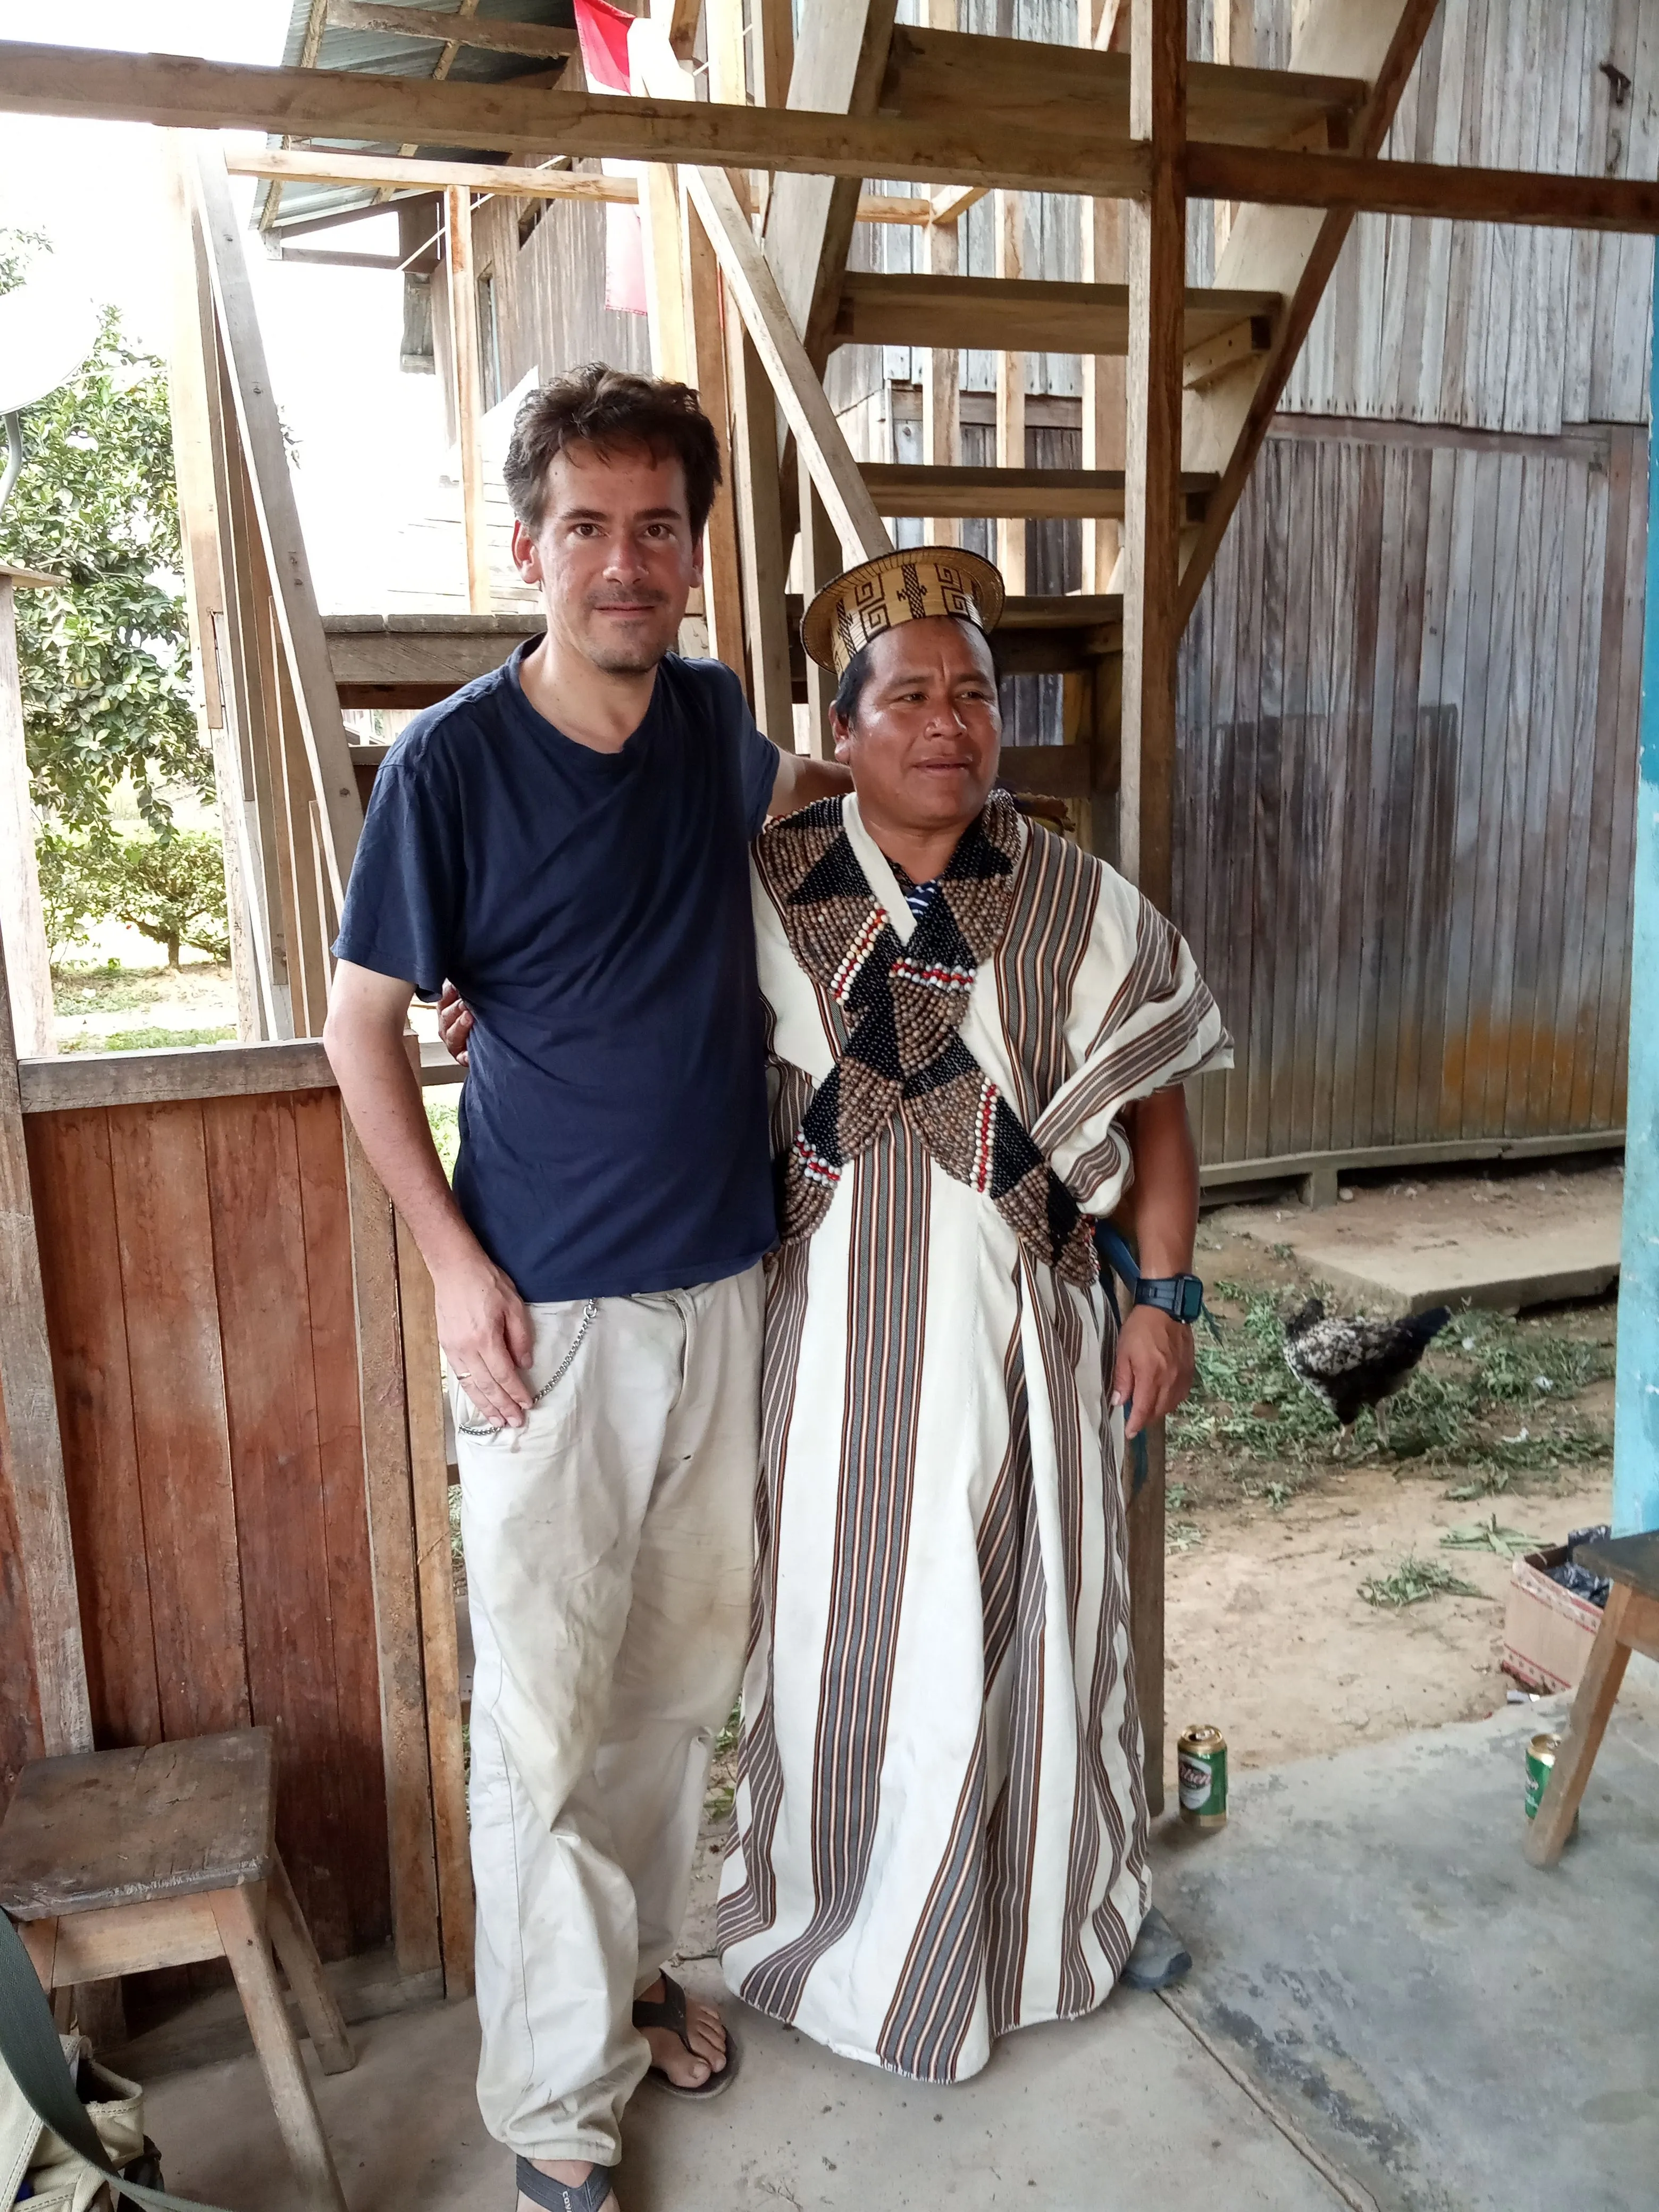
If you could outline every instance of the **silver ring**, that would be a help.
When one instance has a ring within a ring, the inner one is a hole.
[[[471,1379],[471,1370],[452,1370],[453,1379],[460,1380]]]

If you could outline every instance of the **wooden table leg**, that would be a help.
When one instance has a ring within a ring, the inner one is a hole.
[[[1630,1650],[1621,1634],[1632,1594],[1626,1585],[1614,1583],[1575,1698],[1567,1728],[1540,1803],[1525,1838],[1525,1856],[1534,1866],[1547,1867],[1557,1863],[1568,1838],[1626,1671]]]
[[[211,1892],[210,1901],[270,2095],[280,2132],[310,2212],[346,2212],[345,2202],[277,1980],[263,1923],[263,1884]]]
[[[357,2062],[345,2022],[325,1978],[310,1934],[280,1856],[276,1856],[267,1891],[266,1923],[276,1954],[288,1978],[323,2070],[331,2075],[351,2069]]]
[[[73,1992],[70,1987],[56,1988],[54,1970],[58,1923],[55,1917],[14,1923],[50,2002],[55,2023],[61,2033],[68,2032],[70,2025]]]

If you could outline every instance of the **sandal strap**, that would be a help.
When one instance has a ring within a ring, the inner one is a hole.
[[[595,2164],[586,2182],[574,2187],[539,2172],[530,2160],[520,2155],[516,2160],[516,2182],[519,2191],[546,2212],[599,2212],[612,2195],[613,2168]]]
[[[636,2001],[633,2006],[632,2021],[635,2028],[659,2027],[670,2029],[690,2048],[685,1993],[683,1987],[665,1972],[661,1977],[665,1990],[665,1999],[653,2002]]]

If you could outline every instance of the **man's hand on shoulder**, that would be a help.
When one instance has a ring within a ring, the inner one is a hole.
[[[818,799],[842,795],[853,789],[851,773],[838,763],[779,749],[780,760],[768,812],[774,818],[796,811]]]

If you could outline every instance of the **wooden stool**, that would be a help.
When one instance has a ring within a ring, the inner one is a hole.
[[[1547,1868],[1559,1860],[1577,1814],[1632,1650],[1659,1662],[1659,1530],[1622,1538],[1587,1542],[1576,1547],[1574,1561],[1613,1583],[1605,1613],[1574,1699],[1567,1730],[1525,1843],[1526,1857],[1534,1865]]]
[[[0,1831],[0,1906],[15,1920],[47,1993],[112,1977],[224,1956],[230,1963],[287,2151],[313,2212],[345,2212],[343,2197],[271,1960],[273,1944],[325,2071],[349,2069],[356,2056],[274,1843],[274,1769],[271,1733],[263,1727],[135,1749],[72,1755],[33,1762],[23,1769]]]

